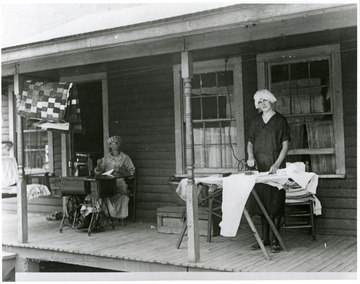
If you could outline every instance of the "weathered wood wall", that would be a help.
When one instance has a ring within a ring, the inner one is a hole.
[[[168,182],[169,177],[175,173],[175,151],[173,90],[171,57],[165,56],[161,58],[153,58],[121,63],[121,70],[117,70],[117,66],[112,66],[108,73],[109,81],[109,116],[110,120],[109,131],[110,135],[120,135],[123,140],[123,151],[131,157],[138,171],[137,186],[138,193],[137,204],[137,216],[141,219],[155,219],[157,207],[173,205],[176,201]]]

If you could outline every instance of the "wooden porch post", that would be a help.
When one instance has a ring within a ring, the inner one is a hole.
[[[198,204],[197,200],[198,198],[195,185],[194,184],[193,139],[193,134],[191,108],[191,79],[193,75],[192,69],[193,65],[191,55],[189,52],[182,52],[181,55],[182,76],[184,84],[185,106],[186,128],[186,153],[187,175],[188,181],[186,189],[187,191],[187,200],[186,204],[187,214],[188,247],[188,256],[189,262],[198,262],[200,258],[199,237],[198,214]]]
[[[18,172],[17,195],[17,204],[18,226],[18,243],[26,243],[28,240],[28,222],[27,201],[26,184],[24,168],[24,158],[23,135],[23,127],[22,122],[23,120],[21,116],[17,115],[17,154]],[[14,74],[14,93],[16,97],[17,109],[19,109],[21,98],[20,90],[21,90],[19,74]]]

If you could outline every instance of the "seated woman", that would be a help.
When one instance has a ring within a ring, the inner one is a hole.
[[[112,175],[122,177],[116,179],[117,195],[105,199],[109,210],[110,216],[117,219],[125,219],[128,215],[128,207],[129,197],[125,194],[129,194],[127,185],[123,177],[134,176],[135,171],[135,167],[129,156],[120,151],[122,141],[120,136],[112,136],[108,141],[110,149],[110,153],[106,154],[102,159],[98,159],[96,168],[94,169],[95,175],[100,175],[113,169]],[[81,212],[84,218],[84,222],[80,223],[77,228],[82,229],[88,227],[90,223],[93,210],[92,206],[82,205]],[[91,200],[91,196],[89,195],[85,198],[85,202]]]

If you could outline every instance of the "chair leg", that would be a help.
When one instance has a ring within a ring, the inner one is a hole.
[[[132,218],[132,222],[134,222],[135,224],[136,220],[136,199],[134,194],[133,199],[133,207]]]
[[[179,249],[182,241],[187,229],[187,225],[186,220],[185,222],[178,238],[177,245],[176,243],[176,248]]]
[[[312,200],[309,201],[310,207],[310,217],[311,227],[312,237],[315,242],[316,239],[315,222],[314,217],[313,204]]]
[[[208,203],[208,216],[207,233],[207,242],[211,242],[212,226],[212,214],[213,206],[213,202],[212,198],[209,198]]]

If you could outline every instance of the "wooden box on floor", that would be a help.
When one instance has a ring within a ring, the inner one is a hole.
[[[181,230],[183,226],[186,221],[186,206],[171,206],[165,207],[157,208],[157,228],[159,233],[180,234]],[[207,236],[208,214],[206,210],[204,210],[208,208],[199,207],[198,215],[199,221],[199,232],[200,236]],[[219,224],[219,220],[213,217],[212,235],[215,236],[219,235],[220,231]]]

